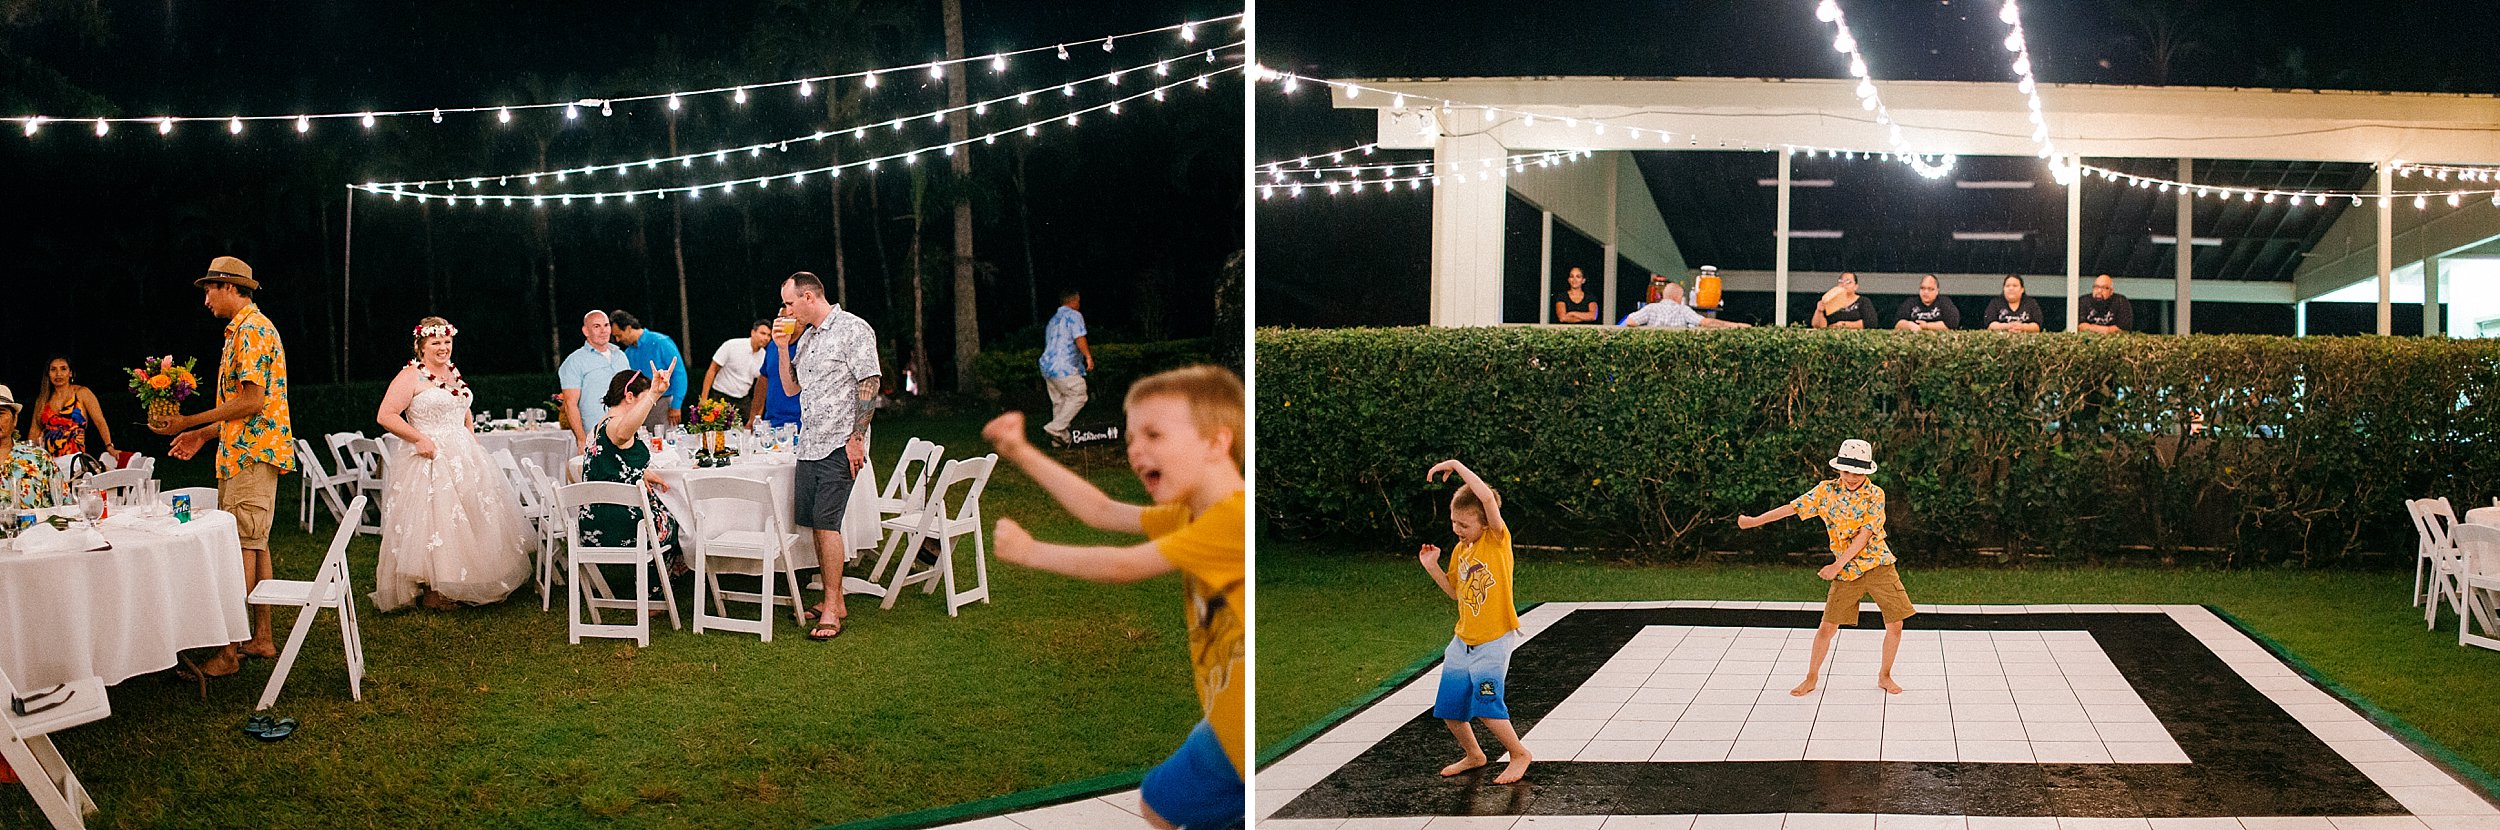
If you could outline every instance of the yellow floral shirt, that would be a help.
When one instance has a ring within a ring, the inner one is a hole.
[[[242,384],[249,383],[260,386],[264,397],[261,411],[248,419],[221,421],[215,473],[221,479],[237,476],[248,463],[268,463],[285,472],[295,469],[295,454],[288,401],[286,365],[282,343],[275,327],[254,303],[237,313],[225,330],[226,338],[217,379],[217,404],[240,394]]]
[[[1830,549],[1837,555],[1846,549],[1851,539],[1862,529],[1871,529],[1870,539],[1857,555],[1842,565],[1840,581],[1854,581],[1868,571],[1894,563],[1896,559],[1888,544],[1884,526],[1886,517],[1884,491],[1869,481],[1852,491],[1833,479],[1822,482],[1789,504],[1800,519],[1819,517],[1825,518]]]

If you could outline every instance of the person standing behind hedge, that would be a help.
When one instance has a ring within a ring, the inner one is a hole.
[[[1903,301],[1896,311],[1896,329],[1907,331],[1942,331],[1959,329],[1961,325],[1957,306],[1950,298],[1941,296],[1937,278],[1933,273],[1922,277],[1917,296]]]
[[[1989,330],[1999,331],[2038,332],[2042,330],[2043,313],[2038,303],[2027,296],[2025,282],[2019,274],[2008,274],[2004,280],[2001,296],[1992,299],[1981,317]]]
[[[1039,367],[1052,403],[1052,419],[1044,425],[1043,430],[1057,446],[1070,443],[1069,429],[1073,419],[1089,398],[1085,377],[1094,367],[1083,316],[1079,310],[1081,298],[1080,293],[1072,289],[1062,292],[1061,305],[1047,324],[1044,347],[1039,359]]]
[[[1814,328],[1866,329],[1875,323],[1875,310],[1871,300],[1858,293],[1858,280],[1853,272],[1843,272],[1837,279],[1836,284],[1818,300],[1811,321]]]
[[[2133,330],[2131,300],[2114,291],[2114,281],[2107,273],[2096,277],[2089,295],[2081,299],[2078,310],[2079,319],[2077,328],[2082,331],[2097,333],[2119,333]]]

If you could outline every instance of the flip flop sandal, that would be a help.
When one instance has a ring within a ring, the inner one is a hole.
[[[286,739],[296,731],[299,725],[298,721],[293,718],[279,718],[268,729],[253,736],[264,742],[274,742]]]
[[[819,621],[807,634],[809,639],[819,641],[829,641],[840,636],[844,629],[844,626],[839,619],[828,621]],[[830,629],[833,633],[820,636],[818,632]]]
[[[260,737],[276,725],[277,721],[265,715],[252,715],[241,729],[245,734],[254,737]]]

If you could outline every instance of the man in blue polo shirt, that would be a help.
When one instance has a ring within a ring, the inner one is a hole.
[[[682,409],[687,388],[686,373],[681,366],[682,354],[673,339],[662,333],[646,330],[637,317],[622,309],[609,312],[616,341],[621,344],[633,368],[656,377],[661,369],[671,370],[665,412],[655,405],[643,425],[655,427],[665,427],[682,422]]]
[[[782,316],[773,321],[769,345],[764,350],[764,356],[757,382],[758,392],[750,396],[749,417],[776,427],[799,424],[800,410],[798,394],[782,381],[780,353],[790,344],[785,323],[795,322],[789,315],[786,302],[782,308]]]
[[[616,373],[631,369],[624,350],[613,343],[610,316],[603,311],[593,310],[584,315],[582,327],[585,344],[570,354],[559,367],[560,393],[566,425],[574,435],[578,447],[588,447],[598,424],[606,415],[604,399]]]

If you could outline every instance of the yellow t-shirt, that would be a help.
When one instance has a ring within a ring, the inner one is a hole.
[[[1488,527],[1475,542],[1461,542],[1453,548],[1448,574],[1460,605],[1460,613],[1455,628],[1455,635],[1469,646],[1482,645],[1521,627],[1513,595],[1513,560],[1512,541],[1506,527]]]
[[[1237,491],[1192,520],[1186,503],[1159,504],[1145,509],[1139,517],[1145,533],[1156,541],[1158,552],[1183,573],[1189,631],[1191,660],[1204,715],[1238,773],[1246,776],[1246,714],[1244,680],[1245,622],[1243,603],[1246,566],[1245,492]]]

